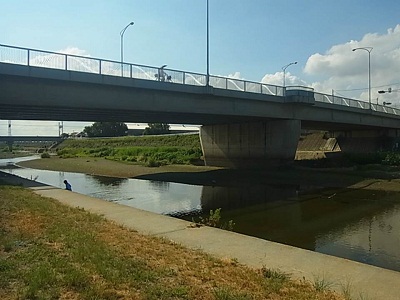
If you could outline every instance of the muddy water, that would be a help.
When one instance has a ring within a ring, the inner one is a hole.
[[[206,217],[210,209],[222,208],[223,222],[230,220],[235,222],[234,231],[253,236],[306,249],[349,259],[393,270],[400,272],[400,193],[360,189],[327,190],[321,187],[294,185],[270,185],[237,187],[199,186],[167,182],[112,178],[74,173],[15,168],[5,165],[19,160],[10,161],[0,160],[0,167],[4,171],[20,176],[62,188],[64,179],[68,179],[76,192],[158,213],[172,215],[190,220],[197,219],[200,214]]]

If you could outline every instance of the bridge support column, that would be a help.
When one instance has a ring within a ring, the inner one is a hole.
[[[201,127],[200,132],[200,137],[205,163],[207,166],[218,166],[238,168],[255,167],[269,165],[275,165],[294,160],[296,150],[300,135],[301,124],[300,120],[271,120],[273,121],[248,123],[215,125],[206,125]]]

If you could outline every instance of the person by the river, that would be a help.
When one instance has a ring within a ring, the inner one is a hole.
[[[67,190],[72,191],[72,187],[70,183],[66,180],[64,180],[65,188]]]

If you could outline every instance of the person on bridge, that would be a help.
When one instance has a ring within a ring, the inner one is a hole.
[[[64,180],[65,188],[67,190],[72,191],[72,187],[70,183],[66,180]]]

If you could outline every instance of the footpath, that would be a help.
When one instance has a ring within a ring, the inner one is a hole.
[[[331,288],[340,292],[350,290],[352,299],[367,299],[400,300],[400,272],[393,271],[294,247],[219,229],[205,226],[193,227],[190,222],[114,203],[34,182],[0,172],[0,180],[25,186],[32,189],[39,195],[55,199],[68,206],[82,208],[90,212],[101,215],[121,225],[147,235],[162,237],[192,249],[199,249],[216,257],[235,259],[240,263],[253,268],[260,268],[264,266],[270,269],[276,269],[291,275],[295,279],[304,279],[311,282],[318,280],[332,284]]]

